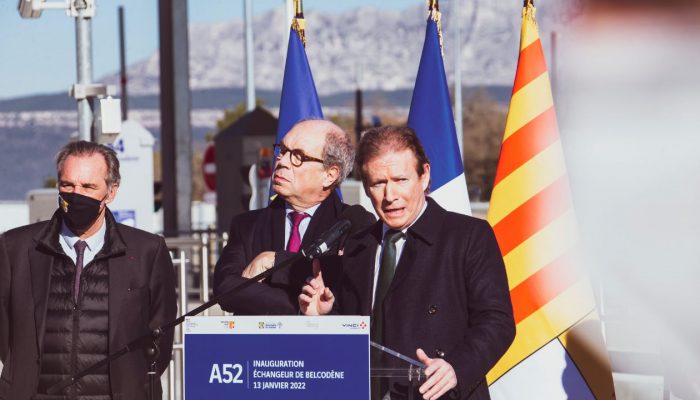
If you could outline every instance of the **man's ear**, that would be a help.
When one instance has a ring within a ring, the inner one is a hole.
[[[430,182],[430,164],[426,162],[423,166],[424,171],[423,175],[420,176],[421,184],[424,192],[428,189]]]
[[[112,184],[110,188],[109,189],[107,197],[105,200],[105,204],[110,204],[114,199],[115,198],[119,188],[120,187],[116,184]]]
[[[325,188],[332,186],[335,182],[337,182],[339,178],[340,172],[339,168],[336,166],[332,166],[325,170],[323,185],[324,189]]]

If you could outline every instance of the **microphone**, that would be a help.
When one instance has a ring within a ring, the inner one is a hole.
[[[306,259],[312,260],[328,251],[335,243],[337,241],[349,231],[352,224],[348,219],[342,219],[335,223],[330,229],[325,232],[314,242],[302,250],[301,252]]]
[[[307,259],[311,260],[325,253],[334,246],[334,244],[340,240],[343,242],[348,233],[354,233],[370,225],[375,222],[373,216],[360,205],[353,205],[344,210],[339,217],[339,221],[328,230],[321,235],[318,239],[308,246],[300,251]]]

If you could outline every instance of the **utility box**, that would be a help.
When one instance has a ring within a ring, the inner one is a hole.
[[[127,120],[122,122],[121,132],[109,146],[114,149],[120,162],[121,183],[116,198],[109,206],[117,222],[150,232],[154,231],[153,217],[154,211],[153,147],[155,142],[153,135],[136,121]]]
[[[58,208],[58,190],[54,188],[44,188],[42,189],[38,189],[30,190],[27,195],[27,202],[29,210],[29,224],[33,223],[48,220],[50,219]]]
[[[267,154],[263,149],[267,148],[272,149],[275,139],[278,123],[278,119],[261,107],[257,107],[252,111],[248,112],[231,125],[221,131],[214,139],[215,145],[217,213],[217,228],[219,232],[228,231],[232,217],[249,209],[251,190],[248,176],[251,165],[259,161],[261,154]]]

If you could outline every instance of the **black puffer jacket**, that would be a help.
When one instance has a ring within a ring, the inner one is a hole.
[[[73,375],[97,362],[109,354],[108,337],[108,313],[109,271],[104,255],[98,257],[85,266],[82,272],[77,304],[73,297],[74,279],[76,268],[71,259],[65,256],[61,262],[56,262],[52,270],[50,290],[39,379],[39,384],[37,400],[60,400],[66,397],[46,395],[47,389],[69,375]],[[108,400],[110,391],[108,369],[104,368],[96,373],[87,375],[66,391],[71,399],[86,400]]]

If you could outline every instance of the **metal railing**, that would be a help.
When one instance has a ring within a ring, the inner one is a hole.
[[[175,237],[165,239],[170,252],[177,276],[178,308],[178,315],[182,315],[188,312],[192,307],[208,301],[211,295],[210,280],[213,274],[213,269],[220,253],[227,241],[227,234],[220,235],[213,231],[193,231],[191,235]],[[180,400],[184,398],[184,332],[179,325],[174,333],[173,356],[167,371],[161,378],[161,382],[164,389],[163,398],[171,400]],[[209,315],[209,309],[202,314]]]

